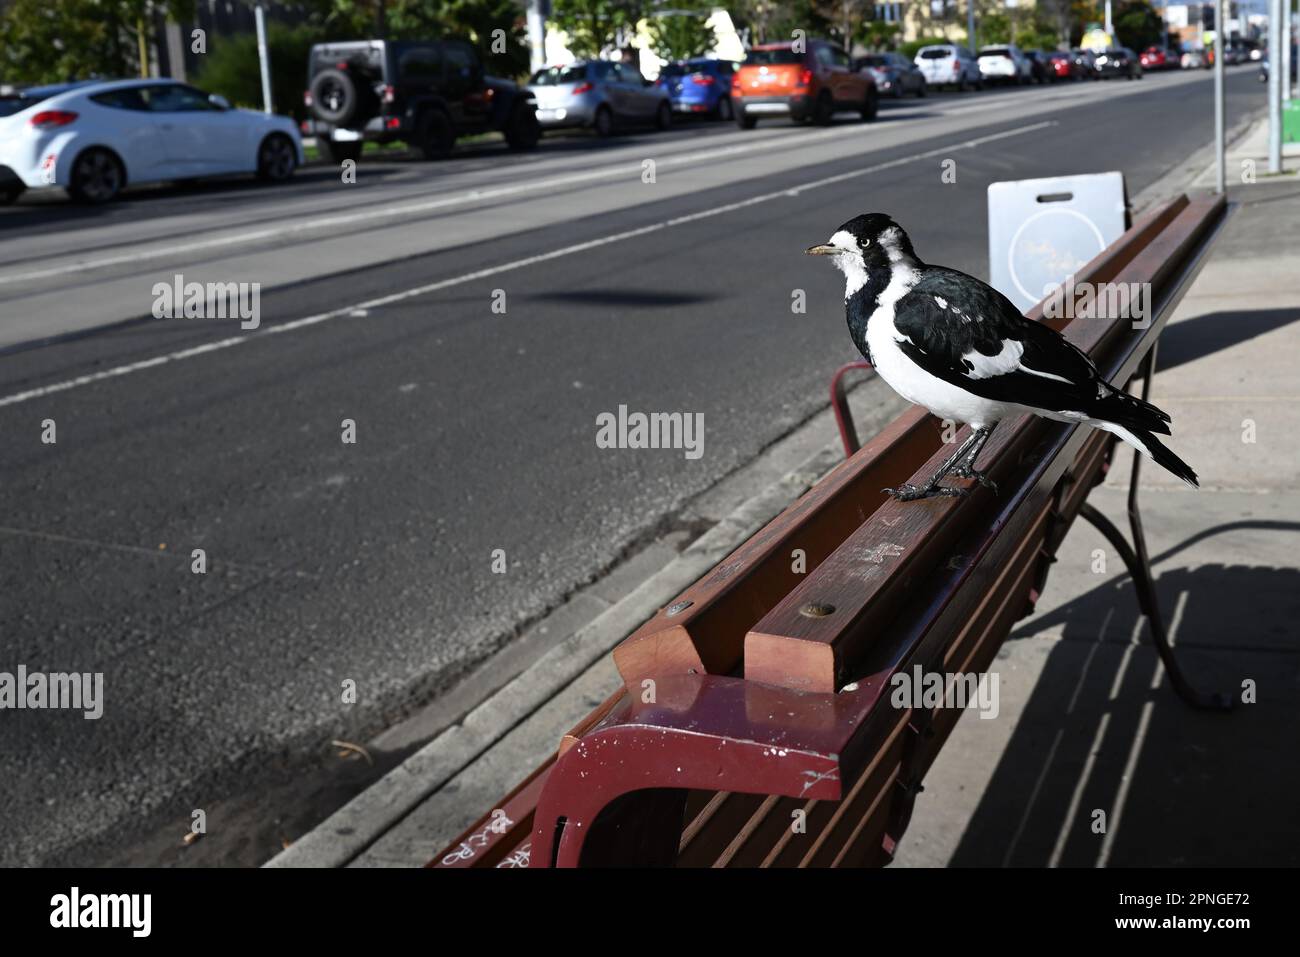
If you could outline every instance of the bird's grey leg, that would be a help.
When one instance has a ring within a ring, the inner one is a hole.
[[[968,437],[925,484],[920,486],[904,484],[896,488],[888,488],[881,490],[898,500],[906,501],[928,497],[935,494],[954,495],[965,495],[967,490],[942,488],[938,486],[939,481],[951,472],[958,463],[965,460],[970,450],[979,441],[980,431],[975,431]]]
[[[967,453],[962,460],[951,472],[954,476],[965,478],[974,478],[982,485],[996,491],[996,484],[984,473],[977,471],[974,466],[981,451],[996,425],[991,426],[977,430],[973,436],[975,440]]]

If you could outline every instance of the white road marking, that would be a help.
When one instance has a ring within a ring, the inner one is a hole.
[[[119,265],[130,264],[188,253],[239,245],[349,226],[363,222],[413,216],[433,210],[533,192],[548,192],[560,187],[630,176],[641,177],[643,170],[641,159],[609,166],[503,186],[473,188],[461,193],[413,203],[406,200],[373,209],[272,226],[227,236],[182,243],[170,243],[113,255],[70,262],[31,271],[0,276],[0,286],[14,284]],[[799,131],[788,136],[774,137],[657,159],[657,169],[693,164],[781,147],[786,141],[798,139],[800,146],[821,140],[865,134],[874,128],[868,124],[813,132]]]
[[[237,336],[9,395],[0,399],[0,408],[165,364],[186,359],[314,325],[335,318],[349,316],[360,310],[370,310],[503,273],[519,269],[782,198],[798,196],[804,192],[962,149],[971,149],[987,143],[1033,132],[1056,125],[1057,121],[1049,120],[936,148],[855,170],[826,177],[803,184],[677,217],[453,277],[363,302],[349,305],[266,328],[245,336]]]

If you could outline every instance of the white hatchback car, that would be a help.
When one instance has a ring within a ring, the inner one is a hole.
[[[292,118],[233,108],[223,99],[174,80],[156,78],[79,84],[31,91],[0,102],[15,112],[0,111],[0,202],[11,202],[26,188],[62,187],[81,202],[100,203],[113,199],[126,185],[252,172],[272,182],[287,180],[304,160],[301,138]]]

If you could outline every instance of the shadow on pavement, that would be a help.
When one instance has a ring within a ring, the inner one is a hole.
[[[1194,686],[1241,695],[1242,681],[1254,680],[1258,700],[1226,715],[1193,711],[1174,694],[1160,667],[1127,576],[1119,576],[1012,634],[1011,639],[1031,637],[1049,626],[1062,626],[1064,640],[1053,645],[1030,699],[951,861],[953,866],[1294,866],[1300,863],[1300,817],[1295,812],[1300,790],[1300,764],[1294,759],[1300,731],[1300,569],[1199,564],[1164,570],[1157,582],[1163,610],[1184,669]],[[1204,537],[1244,527],[1300,531],[1300,523],[1240,522],[1214,528],[1165,553],[1171,556]],[[1094,833],[1097,810],[1105,813],[1106,833]]]
[[[1300,308],[1236,312],[1218,312],[1200,316],[1168,326],[1161,338],[1157,367],[1161,371],[1196,360],[1265,334],[1300,319]]]
[[[589,290],[561,291],[535,294],[526,298],[534,300],[600,306],[645,307],[671,307],[701,303],[713,300],[716,296],[687,293],[629,289],[593,289]]]

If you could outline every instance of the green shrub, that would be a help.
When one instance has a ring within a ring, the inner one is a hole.
[[[248,33],[224,37],[211,36],[195,83],[207,92],[220,94],[236,106],[259,110],[263,107],[260,69],[256,34]],[[325,41],[326,33],[321,27],[305,26],[290,27],[268,22],[268,46],[271,68],[271,84],[275,111],[301,120],[307,117],[302,98],[307,76],[308,55],[312,44]]]

